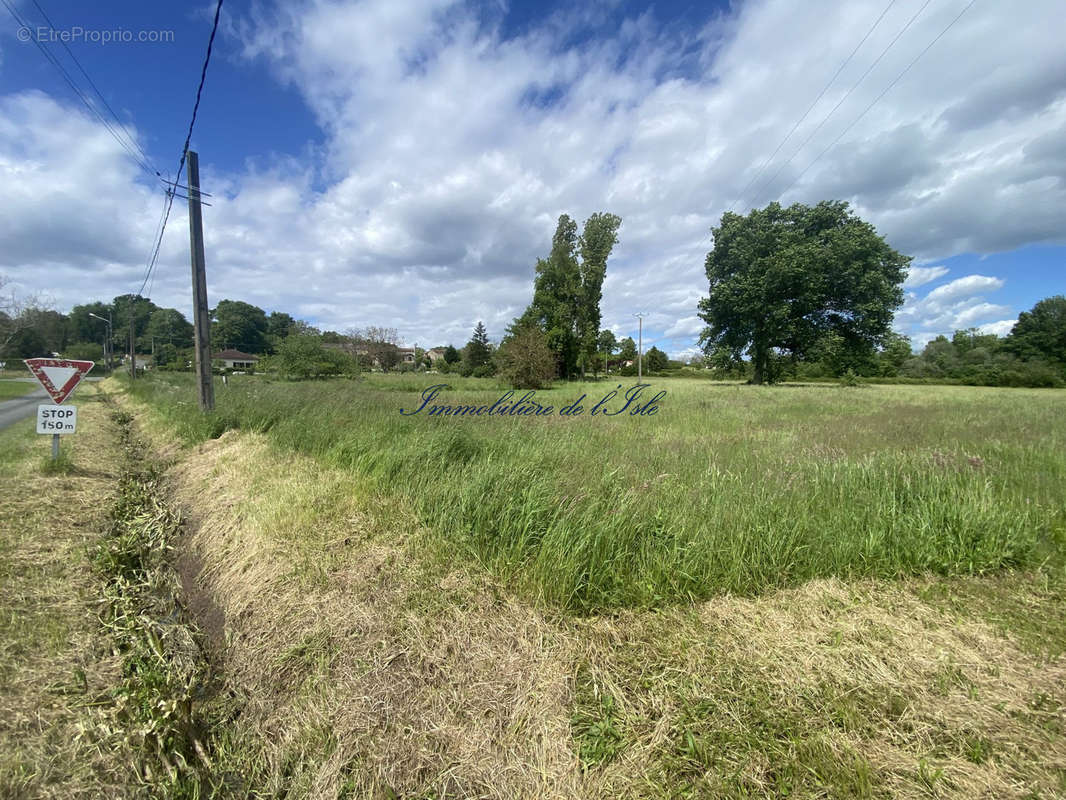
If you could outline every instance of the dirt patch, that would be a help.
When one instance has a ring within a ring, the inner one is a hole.
[[[182,537],[177,544],[176,549],[177,554],[173,566],[179,578],[181,586],[181,600],[187,613],[204,635],[207,643],[207,655],[210,660],[220,662],[225,649],[225,615],[215,600],[211,592],[202,587],[199,579],[204,565],[195,550],[190,545],[186,537]]]

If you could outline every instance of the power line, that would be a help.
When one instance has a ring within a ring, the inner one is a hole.
[[[158,175],[149,162],[136,152],[130,146],[116,131],[108,121],[90,101],[65,68],[49,49],[46,44],[40,41],[38,37],[32,35],[32,28],[18,13],[7,0],[0,0],[19,26],[31,33],[31,39],[47,60],[59,73],[70,88],[92,114],[102,123],[105,128],[135,162],[141,168],[153,176]]]
[[[188,131],[181,152],[178,169],[172,185],[178,185],[181,181],[181,175],[185,165],[186,157],[197,115],[215,37],[217,32],[223,0],[218,0],[215,11],[213,25],[209,38]],[[172,186],[167,191],[167,202],[161,227],[138,294],[143,291],[148,282],[156,263],[174,198],[175,190]]]
[[[748,190],[759,178],[781,149],[814,108],[850,61],[873,32],[897,0],[890,0],[888,4],[847,58],[843,61],[829,81],[822,89],[803,114],[797,121],[771,154],[763,163],[756,174],[748,183],[729,207],[731,212]]]
[[[804,169],[778,196],[782,196],[797,183],[808,170],[842,139],[844,135],[868,113],[904,76],[925,53],[929,51],[956,23],[977,0],[971,0],[948,25],[941,31],[857,117],[812,161]]]
[[[58,37],[64,49],[72,60],[124,134],[142,156],[144,162],[152,167],[152,172],[158,176],[159,172],[155,168],[146,152],[129,132],[105,98],[95,83],[66,43],[63,37]],[[45,11],[37,0],[30,0],[44,18],[50,29],[55,31],[56,27]]]
[[[932,0],[927,0],[899,31],[868,68],[821,121],[787,160],[783,163],[769,180],[765,182],[755,196],[766,190],[773,183],[783,170],[796,157],[851,94],[855,90],[921,14]]]
[[[165,194],[164,209],[160,223],[157,228],[158,232],[155,238],[146,267],[146,271],[140,289],[135,293],[140,295],[148,282],[154,268],[160,250],[163,237],[173,202],[174,196],[173,190],[168,188]]]
[[[170,201],[170,195],[172,190],[165,193],[159,221],[157,225],[156,231],[153,237],[153,242],[157,241],[161,242],[161,236],[168,207],[168,201]],[[158,249],[157,245],[153,244],[153,250],[149,255],[146,266],[153,263],[153,257]],[[147,296],[151,296],[151,287],[154,283],[154,278],[151,284],[150,282]]]

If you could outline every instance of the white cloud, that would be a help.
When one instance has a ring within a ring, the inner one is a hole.
[[[706,323],[696,316],[682,318],[664,331],[663,335],[666,337],[687,337],[696,336],[706,327]]]
[[[956,330],[1001,324],[993,321],[1013,312],[1009,306],[984,301],[983,293],[999,290],[1006,283],[1003,279],[990,276],[968,275],[934,288],[923,297],[914,292],[908,292],[902,309],[897,314],[896,321],[900,331],[911,337],[916,347],[920,349],[928,341],[939,335],[949,336]]]
[[[947,274],[949,271],[947,267],[940,266],[926,267],[913,267],[912,265],[909,269],[903,285],[904,289],[920,287]]]
[[[741,190],[879,13],[881,4],[750,0],[696,31],[666,30],[647,12],[603,35],[576,36],[603,11],[595,5],[556,15],[520,36],[504,39],[496,26],[498,12],[451,0],[343,3],[320,0],[252,8],[231,27],[249,59],[258,59],[303,95],[326,135],[323,149],[265,172],[201,164],[202,180],[217,196],[205,215],[210,302],[229,296],[307,316],[326,328],[390,323],[410,341],[463,343],[480,317],[495,338],[530,299],[534,259],[546,254],[560,212],[582,220],[599,209],[619,213],[624,221],[603,296],[604,326],[636,336],[635,311],[649,311],[644,332],[660,331],[682,351],[698,332],[694,303],[707,289],[703,268],[711,227],[739,194],[739,211],[781,196],[785,202],[845,198],[898,249],[924,261],[1066,240],[1066,60],[1053,19],[1059,3],[976,4],[860,122],[800,178],[800,173],[959,11],[959,3],[932,4],[808,145],[799,145],[921,4],[921,0],[900,1],[748,194]],[[0,98],[0,268],[27,283],[46,270],[62,280],[56,300],[65,305],[136,289],[158,214],[159,197],[142,184],[113,141],[76,111],[31,92]],[[946,330],[954,324],[992,324],[1016,311],[979,299],[1002,285],[1000,277],[966,276],[909,301],[899,319],[911,330]],[[188,308],[188,262],[184,210],[175,205],[153,288],[156,302]],[[924,286],[947,274],[943,266],[911,268],[907,288]]]
[[[666,350],[670,359],[681,361],[687,364],[692,357],[697,355],[702,356],[703,354],[699,348],[693,347],[685,347],[683,348]]]
[[[981,333],[988,334],[994,334],[1001,337],[1009,334],[1018,320],[1014,319],[1006,319],[981,325],[977,328]]]
[[[1004,286],[1004,281],[1000,278],[978,275],[969,275],[955,280],[935,288],[926,297],[926,302],[939,305],[950,301],[973,296],[986,291],[996,290]]]

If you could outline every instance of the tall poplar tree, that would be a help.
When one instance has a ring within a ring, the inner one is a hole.
[[[608,258],[618,238],[617,232],[621,224],[621,217],[606,213],[595,213],[587,220],[581,236],[577,232],[577,225],[566,213],[560,216],[548,258],[537,260],[533,301],[520,320],[523,324],[535,321],[545,333],[549,346],[557,360],[560,374],[568,377],[586,366],[594,356],[601,322],[600,303]]]

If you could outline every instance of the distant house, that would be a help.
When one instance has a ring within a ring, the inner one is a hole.
[[[218,353],[212,354],[212,361],[216,361],[220,362],[224,368],[235,369],[252,369],[259,359],[255,355],[244,353],[235,349],[225,349]]]
[[[135,357],[137,369],[151,369],[154,363],[153,356],[149,354],[145,354],[137,353]],[[123,353],[121,360],[121,364],[124,366],[128,366],[130,357],[128,353]]]
[[[415,348],[403,347],[398,347],[397,349],[400,355],[400,359],[402,363],[415,363]]]
[[[426,355],[433,361],[436,361],[444,358],[444,348],[433,348],[426,351]]]

